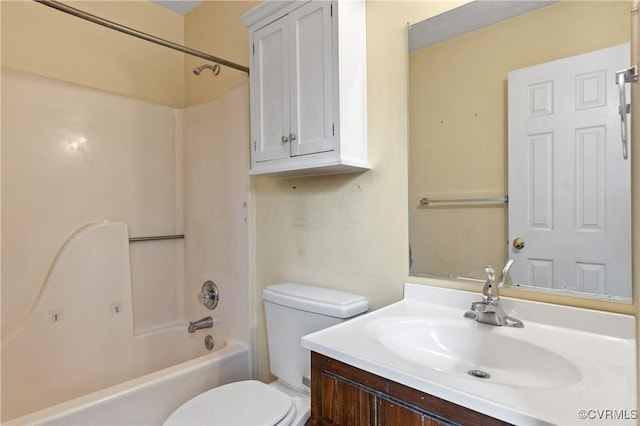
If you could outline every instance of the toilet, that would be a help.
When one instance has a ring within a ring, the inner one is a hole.
[[[310,419],[310,353],[300,345],[302,336],[337,324],[367,311],[369,307],[367,299],[362,296],[331,289],[294,283],[284,283],[268,286],[263,291],[271,372],[278,378],[275,382],[268,384],[255,380],[240,381],[217,387],[194,397],[175,410],[165,421],[164,425],[284,425],[302,426]]]

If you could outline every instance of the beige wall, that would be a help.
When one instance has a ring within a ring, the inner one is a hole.
[[[200,76],[193,75],[192,70],[207,61],[105,28],[31,1],[19,0],[3,0],[0,5],[2,9],[2,66],[24,71],[105,91],[174,107],[197,104],[212,100],[232,89],[248,82],[247,73],[224,67],[216,78],[208,70]],[[103,0],[99,1],[72,1],[64,3],[84,11],[132,28],[245,66],[249,65],[248,46],[248,33],[240,18],[242,14],[256,5],[258,1],[205,1],[184,17],[148,1]]]
[[[260,301],[260,291],[267,285],[284,281],[295,281],[337,288],[367,295],[374,309],[402,298],[402,287],[405,280],[426,284],[426,279],[408,277],[407,138],[407,90],[408,78],[407,23],[415,23],[458,5],[451,2],[374,1],[367,1],[368,108],[369,156],[374,169],[364,174],[279,180],[264,178],[254,178],[256,256],[254,277],[255,299]],[[633,313],[634,306],[616,304],[565,297],[552,296],[507,289],[505,295],[564,304]],[[257,353],[259,377],[264,380],[270,379],[262,307],[258,302]],[[449,287],[478,291],[480,286],[450,281]],[[637,241],[640,217],[636,211],[634,222]],[[639,294],[640,282],[636,277],[634,281],[634,294]]]
[[[411,241],[415,273],[485,278],[484,265],[500,265],[506,257],[507,223],[507,207],[503,204],[425,208],[419,208],[419,199],[425,196],[435,199],[498,197],[507,194],[507,93],[506,76],[509,71],[630,42],[630,28],[619,24],[628,20],[630,2],[562,2],[410,53],[410,137],[409,168]]]
[[[184,106],[183,54],[82,20],[31,1],[9,1],[1,1],[2,13],[2,66],[20,70],[84,86],[171,106]],[[107,19],[177,43],[183,44],[183,21],[182,17],[148,1],[124,1],[110,0],[68,2],[72,6]]]
[[[248,32],[241,20],[241,15],[259,3],[258,1],[205,1],[196,8],[185,17],[185,45],[244,66],[249,67]],[[248,84],[248,74],[228,67],[222,67],[220,74],[216,77],[207,69],[198,77],[191,72],[195,67],[208,62],[197,57],[185,56],[186,105],[198,104],[215,98],[229,90],[240,85]]]
[[[369,298],[373,309],[401,299],[403,284],[407,277],[408,266],[407,185],[407,23],[416,22],[453,6],[452,2],[369,1],[367,7],[368,149],[372,170],[364,173],[279,180],[270,178],[254,178],[256,242],[255,284],[256,299],[260,301],[260,292],[266,285],[286,281],[293,281],[330,287],[363,294]],[[258,344],[257,349],[259,377],[265,381],[270,377],[265,339],[262,304],[258,304]]]

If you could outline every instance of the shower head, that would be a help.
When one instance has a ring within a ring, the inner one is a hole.
[[[216,63],[216,64],[212,65],[206,64],[200,66],[194,69],[193,72],[196,75],[200,75],[203,70],[206,69],[211,69],[214,75],[218,75],[220,71],[220,65]]]

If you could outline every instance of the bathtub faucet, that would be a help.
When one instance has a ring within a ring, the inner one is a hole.
[[[499,291],[499,287],[503,285],[510,268],[513,263],[513,259],[509,259],[506,264],[497,282],[495,280],[495,271],[491,266],[487,266],[485,270],[488,276],[485,284],[482,290],[482,301],[472,303],[471,309],[464,314],[464,317],[475,320],[482,323],[499,326],[509,326],[519,328],[524,326],[521,320],[506,315],[500,303]]]
[[[190,322],[188,327],[188,331],[189,333],[193,333],[198,330],[213,327],[214,322],[213,317],[209,316],[194,322]]]

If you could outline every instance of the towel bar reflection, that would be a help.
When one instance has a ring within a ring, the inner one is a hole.
[[[474,198],[447,199],[430,199],[425,197],[420,200],[420,204],[423,206],[427,206],[438,203],[490,203],[495,202],[508,204],[508,196],[504,195],[506,196],[500,197]]]
[[[128,238],[130,243],[135,242],[151,241],[162,240],[180,239],[184,239],[184,234],[177,234],[175,235],[163,235],[159,236],[137,237]]]

